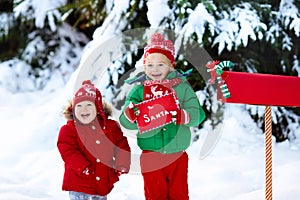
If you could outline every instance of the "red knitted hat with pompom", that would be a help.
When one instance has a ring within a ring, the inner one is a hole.
[[[144,52],[143,63],[145,64],[146,61],[145,61],[148,55],[154,53],[160,53],[166,56],[170,61],[173,67],[175,66],[175,57],[174,59],[175,52],[175,48],[173,42],[170,40],[165,40],[162,34],[158,33],[154,33],[151,38],[150,43],[144,48]]]
[[[97,111],[104,120],[106,117],[104,113],[104,111],[102,101],[102,96],[99,90],[92,84],[90,80],[86,80],[82,82],[82,86],[78,89],[74,95],[72,104],[74,108],[77,103],[84,101],[89,101],[94,102],[96,107]]]

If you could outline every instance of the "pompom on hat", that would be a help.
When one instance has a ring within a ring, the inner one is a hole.
[[[74,95],[72,103],[73,107],[74,108],[77,103],[84,101],[89,101],[94,102],[96,107],[97,111],[101,117],[105,120],[106,118],[102,102],[102,96],[99,90],[92,84],[90,80],[86,80],[82,82],[82,86],[78,89]]]
[[[173,67],[175,67],[175,57],[174,59],[175,52],[175,48],[173,42],[170,40],[165,40],[162,34],[158,33],[154,33],[151,38],[150,43],[144,48],[144,52],[143,63],[145,64],[147,56],[153,53],[160,53],[166,56],[170,61]]]

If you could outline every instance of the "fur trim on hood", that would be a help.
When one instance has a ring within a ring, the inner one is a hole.
[[[70,99],[67,104],[63,110],[62,114],[63,116],[66,120],[74,120],[74,118],[72,108],[72,102]],[[112,107],[109,103],[104,101],[105,100],[102,100],[102,104],[103,106],[104,112],[107,117],[112,116]]]

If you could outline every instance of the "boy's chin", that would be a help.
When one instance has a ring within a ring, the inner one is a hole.
[[[162,80],[166,77],[160,76],[151,76],[151,79],[154,80]]]

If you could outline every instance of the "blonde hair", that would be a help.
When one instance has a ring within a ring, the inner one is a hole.
[[[149,54],[145,59],[145,64],[146,66],[147,62],[149,62],[150,59],[151,61],[151,56],[156,55],[160,55],[163,62],[164,62],[168,65],[173,68],[172,65],[171,61],[167,58],[168,57],[161,53],[151,53],[153,54]]]

